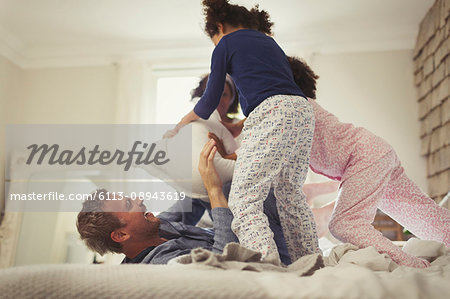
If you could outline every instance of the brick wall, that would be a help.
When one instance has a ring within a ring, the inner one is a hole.
[[[418,92],[419,118],[421,122],[420,136],[422,145],[421,152],[427,159],[428,194],[439,203],[450,189],[450,101],[449,97],[450,79],[450,36],[450,0],[436,0],[421,22],[414,52],[415,86],[416,84]],[[450,209],[450,201],[445,206]]]

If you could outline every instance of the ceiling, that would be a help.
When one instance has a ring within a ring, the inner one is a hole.
[[[86,64],[105,63],[129,57],[151,58],[180,56],[185,57],[208,56],[213,46],[202,30],[203,19],[200,0],[160,0],[156,1],[142,0],[0,0],[0,53],[23,67],[36,67],[75,64]],[[405,49],[413,49],[420,22],[435,0],[254,0],[231,1],[249,7],[257,3],[269,12],[274,23],[275,39],[288,50],[306,53],[321,52],[366,51]]]

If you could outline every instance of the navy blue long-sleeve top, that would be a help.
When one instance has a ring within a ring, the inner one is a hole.
[[[284,52],[272,38],[258,31],[250,29],[241,29],[223,36],[213,51],[211,62],[211,71],[205,92],[194,108],[194,112],[203,119],[207,119],[217,107],[220,101],[224,86],[227,73],[231,76],[236,85],[239,95],[240,102],[243,113],[246,117],[266,98],[276,95],[296,95],[304,97],[303,93],[295,83],[289,63]]]

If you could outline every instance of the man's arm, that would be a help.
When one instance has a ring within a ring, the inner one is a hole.
[[[238,242],[237,238],[231,230],[231,223],[233,219],[233,215],[229,209],[227,200],[222,190],[222,183],[214,165],[214,157],[217,151],[214,140],[210,140],[203,148],[200,157],[198,168],[209,197],[212,209],[212,215],[215,235],[214,238],[213,252],[222,252],[225,245],[231,242]]]

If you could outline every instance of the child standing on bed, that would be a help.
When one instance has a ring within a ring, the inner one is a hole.
[[[237,87],[243,112],[247,117],[243,131],[243,139],[238,160],[235,167],[229,201],[229,206],[234,216],[232,227],[242,246],[261,252],[264,258],[272,253],[277,258],[277,250],[267,218],[263,212],[263,203],[272,185],[274,186],[280,220],[288,249],[292,262],[302,256],[320,251],[313,216],[302,191],[309,164],[309,159],[314,128],[314,115],[310,104],[294,81],[286,55],[270,36],[272,24],[266,11],[261,11],[256,7],[249,11],[245,7],[229,4],[227,0],[204,0],[203,4],[206,17],[205,30],[216,46],[212,55],[211,71],[205,92],[197,104],[166,137],[175,134],[183,126],[199,118],[207,119],[218,105],[224,86],[225,78],[227,73],[231,76]]]

